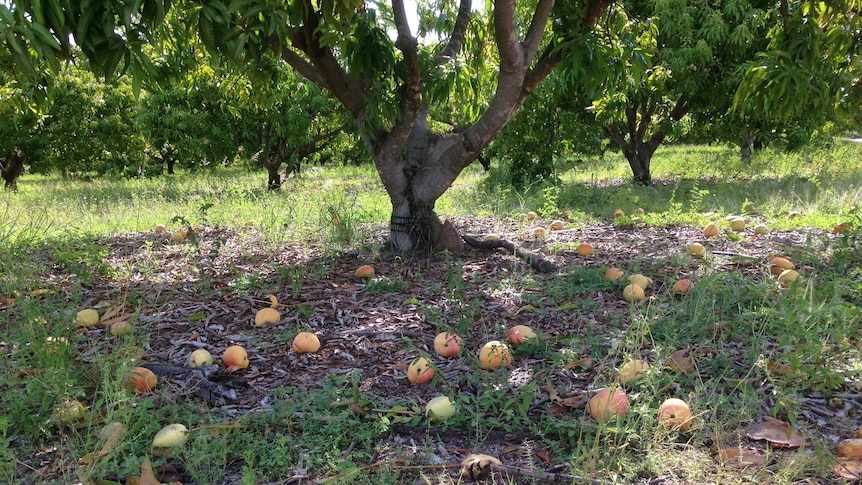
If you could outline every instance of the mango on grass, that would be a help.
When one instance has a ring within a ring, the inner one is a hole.
[[[642,287],[633,283],[626,286],[623,290],[623,297],[628,303],[633,303],[645,300],[645,293]]]
[[[427,417],[433,421],[443,421],[455,415],[457,411],[457,407],[451,402],[447,396],[440,395],[429,400],[425,407],[425,413]]]
[[[189,432],[188,428],[184,424],[175,423],[163,427],[155,436],[152,443],[152,447],[164,448],[168,448],[180,446],[185,443],[188,438]]]
[[[625,392],[620,389],[606,388],[600,390],[588,400],[587,411],[592,417],[598,421],[607,421],[621,415],[627,414],[629,405],[628,398]]]

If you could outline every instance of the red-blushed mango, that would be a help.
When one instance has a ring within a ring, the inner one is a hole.
[[[580,243],[576,249],[578,255],[583,256],[590,256],[594,254],[594,249],[590,244],[586,243]]]
[[[413,360],[408,367],[407,373],[407,377],[410,382],[416,384],[426,383],[432,379],[435,373],[434,369],[429,360],[425,357],[420,356]]]
[[[234,345],[227,348],[222,355],[222,360],[229,373],[230,372],[247,368],[250,364],[247,352],[242,346]]]
[[[587,406],[587,411],[592,417],[598,421],[608,421],[618,416],[627,414],[629,405],[626,393],[622,389],[606,388],[599,391],[589,399]]]
[[[354,276],[357,278],[371,278],[375,276],[375,270],[373,266],[369,265],[363,265],[356,269]]]
[[[623,271],[615,267],[610,267],[606,272],[604,276],[605,279],[611,281],[616,281],[623,277],[624,274]]]
[[[687,278],[683,278],[674,283],[672,289],[672,293],[677,294],[681,294],[679,295],[685,294],[689,291],[692,285],[691,281]]]
[[[138,394],[149,392],[155,388],[157,384],[157,377],[150,369],[142,367],[135,367],[131,369],[130,373],[123,383],[123,387],[132,391],[133,393]]]
[[[508,330],[507,335],[507,339],[510,343],[515,344],[521,344],[531,339],[536,338],[537,334],[529,327],[524,325],[515,325]]]
[[[437,334],[434,340],[434,349],[437,354],[444,357],[449,358],[456,356],[460,351],[463,342],[460,336],[445,331]]]

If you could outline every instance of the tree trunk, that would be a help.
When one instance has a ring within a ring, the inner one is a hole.
[[[537,0],[527,31],[519,30],[517,22],[520,18],[515,0],[498,0],[494,1],[493,38],[500,59],[494,94],[482,115],[464,129],[448,133],[433,133],[427,128],[426,121],[428,96],[422,79],[418,40],[411,33],[403,0],[392,0],[392,12],[397,35],[394,44],[403,57],[398,95],[399,109],[391,124],[375,122],[372,106],[371,79],[363,78],[341,64],[337,52],[321,42],[320,16],[307,16],[301,28],[296,30],[288,45],[277,49],[283,59],[305,77],[331,92],[344,106],[357,123],[361,137],[375,162],[375,166],[392,204],[389,249],[400,253],[431,249],[459,250],[464,244],[451,224],[441,222],[434,211],[435,203],[469,164],[476,160],[534,90],[562,61],[562,55],[550,45],[538,53],[555,4],[555,0]],[[458,56],[471,14],[471,0],[462,0],[447,46],[433,62],[443,64]],[[610,4],[610,0],[592,0],[584,13],[582,29],[586,31],[593,27]]]
[[[743,162],[749,162],[751,157],[752,151],[752,145],[755,141],[756,135],[751,135],[744,138],[741,147],[740,153],[740,157]]]
[[[651,159],[659,144],[653,145],[649,143],[638,142],[635,150],[630,153],[626,153],[626,157],[632,170],[635,182],[644,185],[651,185],[651,176],[650,167]]]
[[[432,133],[427,127],[425,121],[427,110],[423,108],[408,136],[406,155],[402,155],[397,146],[391,146],[376,153],[374,158],[376,166],[392,203],[389,249],[395,252],[422,252],[436,250],[463,251],[464,244],[451,222],[441,222],[434,210],[436,201],[447,190],[463,162],[446,156],[446,149],[454,143],[454,137]]]
[[[280,189],[282,183],[279,171],[281,163],[277,161],[274,162],[267,159],[264,163],[264,167],[266,168],[268,175],[267,188],[274,191]]]
[[[23,172],[24,166],[29,158],[29,155],[22,155],[16,151],[9,154],[1,164],[0,162],[0,176],[5,182],[4,186],[6,190],[17,191],[17,180]]]
[[[652,156],[663,141],[671,127],[672,123],[682,118],[688,112],[689,107],[684,98],[680,98],[666,118],[660,121],[649,138],[645,139],[657,107],[656,102],[649,100],[643,101],[639,104],[633,104],[626,108],[626,131],[625,135],[616,125],[605,126],[605,131],[620,149],[628,161],[632,171],[635,182],[644,185],[651,185],[650,165]]]

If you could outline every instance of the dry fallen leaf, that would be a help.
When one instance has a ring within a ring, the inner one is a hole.
[[[572,370],[581,367],[590,367],[592,360],[590,357],[585,357],[583,358],[574,360],[574,361],[566,365],[566,369]]]
[[[670,355],[667,360],[667,366],[673,371],[679,373],[693,373],[696,369],[694,361],[691,355],[692,348],[685,348],[677,351]]]
[[[772,374],[777,375],[788,375],[792,373],[792,369],[789,365],[772,362],[768,362],[766,367],[768,371]]]
[[[862,459],[858,458],[839,458],[833,470],[837,474],[842,477],[853,480],[859,480],[862,476]]]
[[[788,423],[766,416],[762,422],[752,425],[746,432],[746,436],[753,440],[766,440],[774,446],[780,448],[798,448],[804,444],[804,438],[793,430]]]
[[[150,459],[147,456],[141,464],[141,473],[139,477],[131,476],[127,478],[126,485],[183,485],[182,482],[176,481],[165,483],[160,482],[154,473]]]
[[[149,457],[147,457],[141,464],[141,474],[139,477],[131,476],[126,480],[126,485],[162,485],[155,477]]]
[[[553,403],[568,408],[573,408],[580,407],[583,403],[585,399],[585,395],[584,394],[563,398],[558,394],[556,390],[549,386],[543,386],[542,389],[546,392]]]
[[[743,468],[755,466],[759,467],[763,466],[768,462],[764,451],[756,449],[724,448],[716,450],[715,455],[718,461],[723,464],[739,468]]]

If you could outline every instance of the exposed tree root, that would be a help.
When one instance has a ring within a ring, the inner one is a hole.
[[[529,264],[534,270],[544,273],[553,273],[559,269],[553,263],[535,254],[523,250],[517,247],[511,242],[504,239],[497,239],[485,241],[466,235],[461,235],[462,239],[468,244],[473,247],[486,250],[500,248],[506,249],[510,254],[514,254]]]
[[[224,373],[224,369],[218,366],[213,366],[197,368],[190,368],[161,364],[143,364],[142,367],[148,368],[161,378],[168,379],[172,381],[197,397],[211,403],[219,404],[236,401],[237,397],[234,388],[249,386],[242,377],[232,376]]]

